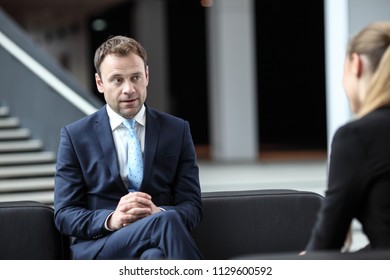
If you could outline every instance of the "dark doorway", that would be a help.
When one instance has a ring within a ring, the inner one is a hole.
[[[326,155],[327,143],[326,114],[325,69],[324,38],[324,18],[323,1],[302,1],[274,0],[272,1],[255,1],[257,50],[258,107],[260,154],[270,151],[322,151]]]
[[[198,155],[207,154],[207,148],[209,141],[208,95],[207,82],[206,29],[205,22],[205,8],[201,6],[199,0],[171,0],[167,2],[168,8],[168,21],[170,77],[171,106],[173,114],[185,119],[189,121],[194,142],[198,149]]]

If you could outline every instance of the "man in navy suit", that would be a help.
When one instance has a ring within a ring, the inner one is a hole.
[[[146,51],[136,40],[122,36],[117,36],[109,39],[96,50],[94,62],[96,70],[95,78],[98,91],[103,94],[107,104],[98,111],[62,128],[56,168],[54,202],[56,227],[64,234],[73,237],[72,254],[74,259],[201,259],[203,258],[189,232],[198,225],[202,217],[202,207],[197,160],[188,122],[173,116],[152,109],[145,104],[149,75]],[[128,178],[127,160],[128,130],[124,124],[125,120],[134,120],[136,133],[142,150],[143,177],[141,187],[135,187]]]

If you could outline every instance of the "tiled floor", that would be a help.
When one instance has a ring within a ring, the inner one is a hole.
[[[324,160],[302,160],[298,161],[264,161],[257,163],[218,163],[207,161],[199,161],[201,187],[203,192],[238,190],[271,189],[290,189],[312,191],[323,195],[326,188],[327,174],[327,162]],[[353,222],[353,242],[350,251],[354,251],[366,245],[368,241],[361,232],[360,226],[357,222]]]
[[[234,164],[230,163],[219,163],[199,161],[201,187],[203,192],[233,190],[247,190],[256,189],[279,188],[304,190],[308,190],[323,194],[326,186],[326,161],[304,161],[292,162],[273,161],[254,163],[238,163]]]

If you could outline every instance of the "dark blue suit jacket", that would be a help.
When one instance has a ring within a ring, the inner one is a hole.
[[[93,114],[66,126],[61,131],[61,138],[57,158],[54,198],[55,222],[57,227],[63,234],[75,237],[75,243],[72,247],[73,255],[79,258],[93,258],[104,244],[110,232],[105,229],[104,224],[106,218],[116,207],[121,197],[128,193],[120,175],[116,152],[108,116],[104,105],[100,110]],[[146,122],[144,160],[144,177],[140,191],[150,194],[155,205],[167,209],[176,209],[189,230],[197,226],[202,217],[201,191],[199,181],[199,172],[193,143],[188,122],[173,116],[146,107]]]

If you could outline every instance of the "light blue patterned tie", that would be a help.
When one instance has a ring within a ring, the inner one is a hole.
[[[138,191],[141,185],[143,177],[143,161],[140,142],[136,135],[135,128],[135,121],[131,119],[126,120],[122,123],[127,127],[129,131],[128,148],[128,171],[129,187],[129,191]]]

